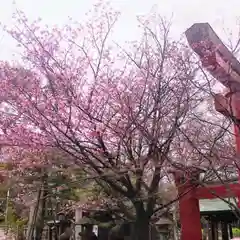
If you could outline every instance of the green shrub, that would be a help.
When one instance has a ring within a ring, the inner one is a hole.
[[[24,219],[18,216],[17,215],[14,206],[10,200],[9,203],[7,214],[7,218],[1,219],[4,220],[0,223],[0,227],[4,228],[9,232],[10,232],[15,235],[22,233],[24,231],[24,227],[26,226],[28,219]]]
[[[240,228],[232,228],[233,236],[234,237],[240,237]]]

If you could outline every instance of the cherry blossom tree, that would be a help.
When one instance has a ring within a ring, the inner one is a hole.
[[[203,76],[198,72],[199,66],[189,50],[183,43],[174,41],[169,36],[170,24],[161,17],[154,13],[138,19],[142,33],[141,39],[123,47],[110,40],[119,14],[103,4],[97,4],[90,20],[84,23],[74,23],[63,28],[42,27],[40,21],[29,23],[23,13],[18,11],[15,29],[7,29],[10,35],[17,41],[22,53],[22,58],[20,64],[0,63],[0,87],[1,113],[0,124],[2,132],[0,138],[2,147],[7,147],[10,155],[26,151],[41,152],[47,149],[58,149],[67,154],[66,164],[81,168],[113,199],[125,218],[134,223],[134,239],[149,239],[149,228],[157,213],[165,211],[172,201],[165,202],[159,194],[160,184],[169,180],[168,168],[183,169],[188,165],[200,166],[204,161],[202,157],[206,152],[197,151],[200,140],[193,137],[201,136],[202,145],[209,147],[204,139],[206,132],[198,120],[202,104],[207,94],[203,89],[210,83],[198,80]],[[52,163],[40,158],[33,163],[42,166]],[[24,162],[19,158],[22,167],[33,165],[31,157]],[[213,143],[216,135],[209,140]],[[193,155],[188,154],[191,149]]]

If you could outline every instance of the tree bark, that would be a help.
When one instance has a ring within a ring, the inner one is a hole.
[[[150,222],[149,218],[148,218],[142,214],[138,216],[133,226],[133,234],[132,239],[135,240],[150,240]]]

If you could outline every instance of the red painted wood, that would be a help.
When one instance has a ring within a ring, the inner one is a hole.
[[[190,46],[199,56],[202,61],[203,65],[209,73],[210,73],[226,87],[230,89],[233,93],[229,102],[225,99],[218,97],[220,102],[215,102],[216,110],[229,117],[228,112],[224,109],[230,109],[230,116],[232,116],[236,119],[240,120],[240,63],[227,48],[222,42],[210,26],[208,23],[199,23],[194,25],[186,31],[186,36]],[[216,186],[200,187],[187,194],[187,196],[183,197],[179,200],[180,206],[180,217],[182,225],[182,230],[183,234],[181,240],[199,240],[199,232],[202,229],[197,220],[198,215],[200,215],[197,199],[211,199],[219,197],[238,197],[238,205],[240,208],[240,162],[238,168],[239,174],[239,184],[225,184]],[[236,146],[236,151],[237,155],[240,155],[240,125],[238,122],[234,127]],[[184,189],[186,187],[181,186],[177,180],[178,180],[175,175],[175,180],[180,194]],[[230,61],[232,70],[236,73],[234,75],[225,69]],[[192,212],[192,218],[189,214],[189,208]],[[223,102],[224,108],[218,104]],[[232,106],[226,106],[230,104]],[[191,230],[186,230],[190,228]],[[200,216],[199,217],[200,222]]]
[[[199,201],[196,197],[195,195],[196,195],[195,191],[192,187],[191,183],[189,182],[182,184],[180,180],[184,180],[179,175],[175,175],[175,181],[178,188],[178,193],[182,196],[179,201],[180,220],[181,224],[181,240],[202,240],[202,236],[201,225],[200,216]]]
[[[234,117],[236,117],[236,119],[240,119],[240,95],[239,91],[232,94],[232,96],[231,101],[232,99],[232,106]],[[235,141],[236,145],[236,151],[238,157],[240,154],[240,124],[234,124]],[[238,169],[237,169],[239,177],[239,185],[240,183],[240,170],[239,172],[240,167],[240,163],[237,162],[238,166]],[[238,207],[240,207],[240,194],[238,194]]]
[[[197,188],[195,194],[196,194],[196,198],[201,199],[211,199],[218,198],[218,196],[223,197],[221,198],[234,197],[238,197],[240,194],[240,186],[237,182],[236,184],[232,184],[220,185],[215,186],[201,187]]]
[[[180,201],[179,206],[180,204],[180,211],[181,231],[181,240],[190,240],[194,239],[196,240],[200,240],[202,239],[202,235],[200,218],[200,214],[199,203],[198,199],[193,196],[188,195],[183,197]]]

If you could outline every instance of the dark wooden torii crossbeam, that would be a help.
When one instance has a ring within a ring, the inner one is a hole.
[[[189,28],[185,33],[190,46],[199,57],[204,68],[216,79],[228,89],[228,93],[224,95],[218,94],[214,95],[215,106],[216,110],[222,114],[234,120],[234,124],[236,141],[236,149],[237,153],[240,153],[240,134],[239,130],[240,110],[240,63],[233,55],[223,43],[208,23],[196,23]],[[189,191],[192,187],[191,180],[185,179],[185,184],[183,185],[179,179],[183,179],[184,176],[175,175],[175,180],[179,194],[184,194],[182,193],[190,191],[179,200],[180,209],[181,231],[181,240],[201,240],[202,238],[199,204],[199,199],[209,199],[216,198],[216,195],[224,198],[227,197],[240,197],[240,185],[236,184],[212,186],[205,188],[202,187]],[[226,230],[225,232],[224,238],[228,239]]]
[[[189,28],[185,33],[186,37],[191,48],[197,53],[206,69],[211,73],[213,77],[220,81],[223,85],[233,91],[240,90],[240,63],[235,57],[223,43],[208,23],[196,23]]]
[[[215,102],[215,107],[217,111],[228,117],[232,117],[234,119],[239,119],[238,114],[240,111],[240,102],[239,95],[233,93],[240,92],[240,64],[239,62],[223,43],[208,23],[196,23],[189,28],[185,33],[187,39],[190,46],[199,56],[204,68],[216,79],[226,87],[229,91],[224,95],[216,94],[214,98]]]

